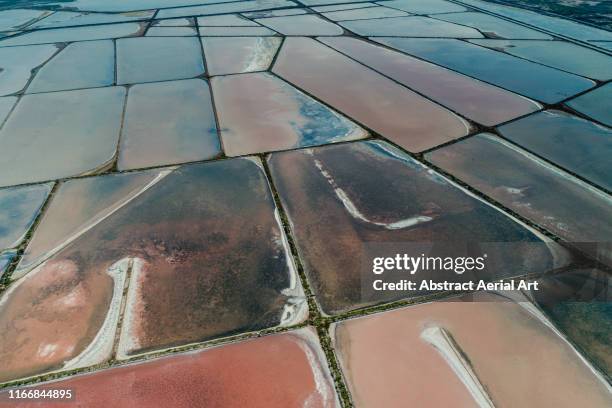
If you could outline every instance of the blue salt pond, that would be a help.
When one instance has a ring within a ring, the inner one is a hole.
[[[612,32],[611,32],[565,19],[546,15],[519,8],[500,5],[479,0],[461,0],[462,3],[480,8],[520,22],[532,25],[538,28],[544,29],[556,34],[583,41],[595,40],[606,41],[612,41]]]
[[[350,10],[364,8],[373,7],[377,7],[378,5],[374,3],[365,2],[361,3],[356,3],[344,4],[332,5],[320,6],[310,7],[314,10],[321,13],[338,11],[345,10]]]
[[[590,80],[508,55],[503,53],[454,39],[416,39],[394,38],[372,38],[376,41],[415,56],[432,62],[534,99],[551,104],[558,102],[593,87],[595,83]]]
[[[214,16],[198,17],[197,20],[198,26],[203,27],[232,27],[239,26],[237,27],[248,26],[258,26],[258,24],[252,21],[242,17],[238,15],[220,15],[218,16]]]
[[[250,0],[248,1],[225,3],[215,1],[216,4],[207,4],[198,6],[186,7],[172,8],[160,10],[155,18],[167,18],[200,15],[210,15],[228,13],[236,13],[263,10],[278,8],[297,6],[297,4],[288,0]],[[200,0],[199,3],[203,2]]]
[[[252,19],[260,18],[288,16],[293,15],[308,14],[307,10],[299,8],[295,8],[291,9],[272,10],[252,12],[242,13],[242,16]]]
[[[273,17],[256,20],[257,22],[270,28],[282,34],[290,36],[305,36],[328,35],[341,35],[343,32],[342,28],[313,14],[301,15],[278,17]]]
[[[123,23],[121,24],[114,24],[90,26],[52,29],[28,32],[24,34],[0,40],[0,47],[18,45],[47,44],[63,42],[84,41],[89,40],[110,39],[135,36],[139,35],[144,31],[144,27],[143,23]]]
[[[51,190],[53,184],[40,184],[27,186],[0,189],[0,252],[4,249],[17,247],[22,241],[31,226],[34,222],[47,197]]]
[[[594,90],[566,102],[566,105],[578,112],[609,126],[612,126],[612,105],[610,102],[612,99],[612,84],[609,83]]]
[[[455,3],[443,0],[392,0],[388,1],[383,1],[376,3],[378,4],[402,10],[416,14],[426,14],[445,13],[467,11],[465,7]]]
[[[277,34],[268,28],[259,26],[255,27],[200,27],[200,35],[204,37],[227,37],[244,36],[248,37],[255,36],[273,36]]]
[[[198,34],[197,30],[193,27],[152,27],[147,30],[146,37],[164,37],[187,36],[197,36]]]
[[[32,70],[41,65],[52,57],[58,50],[58,46],[49,44],[50,45],[40,45],[28,47],[10,47],[0,48],[0,96],[9,95],[19,92],[26,86],[32,75]]]
[[[0,186],[5,186],[43,181],[97,172],[112,166],[115,157],[125,97],[125,87],[106,87],[91,89],[34,94],[23,96],[0,131]]]
[[[118,40],[116,44],[117,50],[117,84],[124,84],[183,79],[195,77],[204,73],[204,66],[200,43],[197,38],[181,37],[143,37]]]
[[[68,7],[75,10],[108,13],[126,12],[143,11],[161,8],[181,7],[213,3],[221,3],[236,0],[141,0],[119,1],[97,0],[71,0],[68,4],[61,2],[49,4],[59,7]]]
[[[51,11],[42,10],[20,9],[14,9],[12,10],[8,10],[0,11],[0,31],[11,31],[26,28],[39,19],[49,15]]]
[[[27,93],[33,93],[99,87],[112,85],[115,79],[115,50],[113,42],[109,40],[79,42],[70,44],[39,70],[27,89]]]
[[[193,19],[189,18],[173,18],[175,19],[156,20],[152,22],[152,27],[189,27],[194,25]]]
[[[134,85],[129,91],[122,134],[118,165],[119,170],[165,165],[213,158],[220,153],[219,142],[208,82],[200,79],[184,80]]]
[[[83,26],[93,24],[100,24],[117,23],[147,20],[153,17],[154,11],[148,11],[125,14],[80,13],[64,11],[58,11],[51,15],[27,27],[28,29],[53,28],[79,26]]]
[[[0,126],[4,121],[17,100],[17,97],[1,97],[0,100]]]
[[[390,17],[409,16],[409,13],[399,10],[383,7],[372,7],[368,8],[336,11],[324,13],[322,15],[333,21],[354,20],[370,19]]]
[[[499,132],[507,139],[571,172],[580,176],[587,180],[608,190],[612,190],[612,162],[610,158],[612,151],[612,130],[605,127],[562,111],[548,110],[524,118],[500,127]]]
[[[483,35],[478,31],[472,28],[421,16],[410,16],[408,17],[395,17],[382,19],[362,20],[338,22],[340,25],[353,32],[362,36],[368,36],[377,37],[381,36],[404,37],[436,37],[445,38],[449,37],[458,38],[483,38]]]
[[[473,43],[496,50],[502,51],[509,54],[568,72],[598,80],[605,81],[612,78],[612,56],[607,55],[582,46],[563,41],[502,40],[494,40],[485,39],[481,40],[469,40]]]
[[[488,37],[492,38],[523,39],[539,39],[552,40],[551,36],[542,32],[519,25],[497,17],[482,13],[476,12],[467,12],[461,13],[440,14],[433,16],[438,19],[472,27],[477,29]]]

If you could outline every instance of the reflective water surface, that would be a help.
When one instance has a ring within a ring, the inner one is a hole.
[[[367,132],[347,119],[304,94],[285,82],[267,73],[258,73],[212,78],[212,84],[215,101],[219,109],[219,120],[224,149],[227,155],[234,156],[253,153],[287,149],[357,139],[367,136]]]
[[[199,79],[135,85],[129,91],[117,166],[120,170],[165,165],[213,158],[220,153],[220,148],[209,87],[206,81]]]
[[[608,190],[612,190],[612,181],[609,176],[612,172],[612,162],[609,155],[612,150],[612,130],[584,119],[556,110],[547,110],[500,127],[499,132],[506,138],[530,151],[583,178]]]
[[[308,92],[378,133],[411,151],[421,151],[467,134],[469,130],[467,123],[451,112],[329,48],[313,40],[305,38],[286,38],[272,71],[276,74]]]
[[[272,177],[291,224],[296,245],[312,287],[323,310],[330,314],[384,300],[393,300],[413,294],[381,292],[371,301],[362,297],[361,261],[365,258],[368,245],[378,242],[442,242],[453,241],[494,242],[515,242],[512,252],[501,255],[506,260],[495,271],[496,277],[517,275],[517,267],[523,272],[548,270],[555,254],[543,244],[534,250],[530,242],[541,242],[541,238],[484,202],[470,195],[422,164],[384,142],[368,141],[272,154],[268,161]],[[516,263],[520,257],[521,267]]]
[[[535,158],[501,139],[489,134],[480,134],[455,144],[427,154],[427,160],[449,172],[478,190],[486,194],[530,220],[546,228],[570,242],[607,242],[612,233],[612,225],[600,221],[612,218],[612,199],[607,195]]]
[[[475,121],[488,126],[507,121],[540,109],[540,105],[521,96],[476,80],[469,77],[407,55],[403,54],[356,39],[345,37],[325,38],[321,41],[382,73]]]
[[[411,40],[400,38],[375,38],[375,40],[404,52],[474,77],[528,97],[548,103],[555,103],[593,87],[595,83],[587,79],[537,64],[502,53],[453,39],[417,39]]]
[[[612,401],[605,379],[597,378],[572,347],[555,332],[537,309],[524,303],[515,303],[494,294],[478,293],[451,301],[440,301],[349,320],[334,325],[333,334],[343,370],[356,405],[361,406],[402,406],[408,400],[420,407],[454,406],[458,407],[493,406],[499,401],[510,406],[548,406],[571,407],[576,406],[607,407]]]
[[[169,38],[159,37],[143,38],[119,39],[116,44],[117,50],[117,83],[122,84],[180,79],[195,77],[204,73],[203,59],[200,42],[195,38],[173,37]]]
[[[28,87],[27,92],[32,93],[99,87],[112,85],[115,78],[115,53],[113,41],[108,40],[73,43],[69,45],[50,61],[42,67]]]
[[[115,157],[126,90],[122,87],[107,87],[103,88],[27,95],[23,96],[0,131],[0,169],[0,186],[35,182],[97,172],[111,166]],[[66,155],[71,159],[66,161]]]

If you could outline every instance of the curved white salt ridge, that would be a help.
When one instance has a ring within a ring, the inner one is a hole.
[[[347,211],[355,218],[370,224],[383,227],[390,230],[393,230],[406,228],[433,220],[432,217],[420,215],[390,223],[382,223],[369,220],[365,215],[361,213],[342,188],[339,187],[331,175],[324,168],[321,162],[315,158],[314,161],[316,166],[320,172],[332,187],[337,197],[343,204]]]
[[[280,247],[284,254],[289,276],[289,286],[281,290],[282,294],[288,297],[287,301],[283,307],[279,324],[280,327],[285,327],[300,323],[307,318],[308,311],[308,307],[304,293],[294,261],[285,231],[281,220],[280,213],[273,200],[271,187],[267,180],[270,198],[274,206],[274,217],[277,224],[278,233],[272,240],[274,245]],[[263,166],[258,158],[245,157],[255,163],[263,170]]]
[[[523,292],[497,291],[496,293],[506,298],[510,299],[517,304],[533,317],[552,331],[557,336],[562,339],[603,385],[609,393],[612,393],[612,387],[600,372],[583,356],[565,336],[562,332],[558,330],[555,326],[541,310],[533,303],[529,299]]]
[[[305,354],[312,370],[314,380],[316,389],[322,399],[322,407],[332,407],[338,405],[336,399],[335,395],[326,381],[325,358],[321,353],[316,351],[314,347],[319,344],[317,337],[311,328],[305,328],[292,333],[302,340],[296,342]],[[309,408],[311,404],[311,399],[307,399],[304,403],[304,408]]]
[[[411,218],[402,220],[392,223],[386,225],[386,228],[391,230],[396,229],[400,229],[405,228],[433,220],[433,218],[428,216],[418,216]]]
[[[168,175],[177,168],[176,166],[159,171],[155,178],[138,190],[135,191],[113,205],[108,208],[103,209],[99,214],[93,217],[90,224],[86,224],[79,230],[68,237],[54,248],[50,250],[38,259],[32,264],[22,267],[18,266],[13,275],[13,279],[20,278],[36,267],[44,262],[51,257],[56,254],[71,243],[125,206],[148,190]]]
[[[130,262],[129,258],[123,258],[115,263],[106,270],[107,274],[113,278],[113,293],[106,317],[100,329],[93,340],[81,354],[66,362],[62,370],[84,367],[102,362],[109,357],[112,351],[120,313],[121,302],[123,295],[123,290]]]
[[[280,238],[276,240],[275,244],[282,246],[286,261],[290,281],[289,286],[281,291],[282,294],[288,297],[287,302],[284,306],[279,325],[283,327],[299,323],[306,319],[308,311],[307,303],[304,294],[303,289],[299,281],[297,270],[295,266],[288,241],[286,237],[278,209],[276,207],[273,214],[277,223]]]
[[[448,364],[466,387],[479,406],[485,408],[494,408],[494,404],[468,362],[466,361],[458,347],[451,339],[445,329],[438,326],[432,326],[424,328],[420,335],[420,338],[435,348]]]
[[[129,259],[125,258],[118,261],[107,269],[107,274],[113,278],[113,295],[110,302],[108,312],[102,325],[96,336],[83,352],[74,358],[65,362],[62,368],[22,378],[23,379],[33,378],[42,374],[47,374],[60,372],[69,369],[80,368],[99,363],[105,360],[109,356],[112,351],[119,316],[124,284],[128,267]],[[10,297],[10,294],[26,281],[25,279],[17,282],[1,295],[0,301],[0,307],[1,309]],[[44,265],[41,265],[33,270],[30,274],[32,277],[43,269]]]
[[[130,277],[128,284],[128,289],[121,328],[117,354],[117,359],[125,359],[129,357],[128,354],[131,350],[139,349],[140,345],[137,338],[133,334],[134,328],[134,316],[140,288],[140,281],[142,273],[144,269],[145,261],[140,258],[131,258],[132,263]]]

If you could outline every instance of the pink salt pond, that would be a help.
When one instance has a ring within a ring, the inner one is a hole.
[[[612,402],[610,387],[543,318],[541,313],[529,303],[516,303],[492,294],[478,293],[473,300],[468,297],[410,307],[361,318],[348,320],[332,326],[333,337],[354,404],[358,407],[571,407],[609,407]]]
[[[318,408],[339,406],[321,348],[313,329],[306,328],[293,332],[265,337],[227,345],[208,350],[162,358],[155,361],[106,370],[61,381],[46,384],[37,387],[71,389],[75,396],[73,401],[52,403],[54,408],[86,407],[91,408],[150,408],[237,407],[264,408],[307,407]],[[20,408],[47,406],[40,402],[26,402],[16,405]],[[7,406],[7,392],[0,394],[0,407]]]
[[[272,70],[276,74],[300,89],[305,91],[363,125],[387,138],[411,152],[419,152],[468,134],[470,130],[468,123],[454,113],[406,88],[330,48],[310,38],[287,38],[284,42]]]

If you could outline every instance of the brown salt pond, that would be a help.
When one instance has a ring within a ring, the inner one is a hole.
[[[211,82],[218,114],[221,135],[225,152],[229,156],[234,156],[262,152],[288,149],[357,139],[367,137],[367,132],[349,120],[326,107],[279,78],[267,73],[256,73],[213,78]]]
[[[570,242],[608,242],[612,234],[612,225],[605,221],[612,219],[612,199],[606,194],[496,136],[483,133],[427,154],[426,159],[528,219],[542,226]]]
[[[76,405],[91,408],[103,407],[148,408],[238,407],[269,408],[301,407],[328,408],[340,406],[334,391],[334,386],[327,367],[324,356],[313,329],[307,328],[292,332],[239,342],[202,351],[170,356],[144,363],[136,363],[123,367],[105,370],[60,381],[42,384],[38,388],[72,388],[75,398],[70,402],[54,402],[52,407],[72,407]],[[26,402],[16,405],[20,408],[45,406],[44,402]],[[0,398],[0,406],[5,406],[7,391]]]
[[[138,196],[163,173],[152,171],[117,175],[64,181],[53,196],[34,233],[24,252],[19,265],[13,276],[19,278],[62,249],[110,216]]]
[[[155,179],[155,173],[104,177],[70,181],[60,187],[42,221],[33,247],[41,246],[46,249],[45,258],[41,257],[27,276],[14,283],[0,298],[0,358],[3,362],[0,372],[0,382],[55,370],[77,368],[101,362],[110,357],[114,340],[124,283],[128,269],[129,259],[118,256],[114,258],[100,248],[100,243],[88,237],[87,231],[102,221],[106,214],[102,211],[104,206],[111,207],[108,196],[121,192],[132,197]],[[86,215],[91,215],[91,225],[76,225],[79,219],[83,222]],[[23,276],[23,271],[17,271],[13,277]]]
[[[609,377],[612,375],[612,346],[609,340],[612,336],[612,294],[610,290],[612,283],[612,273],[595,268],[581,268],[558,274],[549,275],[539,279],[539,290],[531,292],[531,296],[538,305],[549,317],[560,330],[597,366]]]
[[[412,152],[422,151],[469,133],[469,125],[457,115],[371,70],[311,38],[286,38],[273,68],[273,72],[355,120]]]
[[[542,107],[537,103],[521,96],[436,65],[352,37],[331,37],[319,39],[337,50],[350,56],[366,65],[431,98],[441,104],[464,116],[484,125],[491,126],[538,110]]]
[[[415,295],[411,292],[379,293],[371,298],[365,298],[362,286],[362,262],[368,259],[369,250],[377,243],[411,243],[434,242],[442,244],[434,249],[449,254],[443,243],[447,242],[502,243],[500,251],[489,251],[490,259],[496,259],[496,267],[492,275],[478,277],[483,279],[542,271],[565,264],[564,256],[557,247],[543,242],[541,237],[484,202],[474,197],[399,150],[383,142],[368,141],[272,154],[268,161],[273,179],[291,224],[297,248],[312,286],[324,311],[331,314],[353,308]],[[431,272],[431,279],[442,278],[447,275]]]
[[[134,85],[129,91],[117,166],[120,170],[165,165],[213,158],[220,153],[220,147],[212,104],[209,86],[206,81],[199,79]]]
[[[120,345],[120,354],[187,343],[279,325],[291,325],[305,318],[306,308],[300,284],[286,250],[287,244],[277,218],[268,185],[259,164],[246,158],[163,170],[73,180],[60,187],[28,248],[16,277],[23,276],[0,298],[0,356],[6,363],[0,371],[3,381],[58,369],[89,365],[108,358],[112,348],[123,284],[129,268],[131,277]]]
[[[260,163],[250,159],[237,159],[204,164],[185,166],[173,172],[148,193],[146,201],[132,205],[111,219],[103,229],[99,229],[100,239],[107,234],[114,235],[113,244],[125,249],[125,255],[134,259],[119,349],[120,356],[275,326],[287,326],[303,321],[307,308],[269,188]],[[119,235],[116,230],[126,231]]]
[[[356,407],[404,407],[408,405],[419,407],[545,407],[609,407],[612,402],[610,386],[577,353],[569,343],[562,339],[538,310],[530,303],[515,303],[494,294],[479,293],[450,301],[430,303],[345,321],[332,326],[332,335],[352,398]]]

